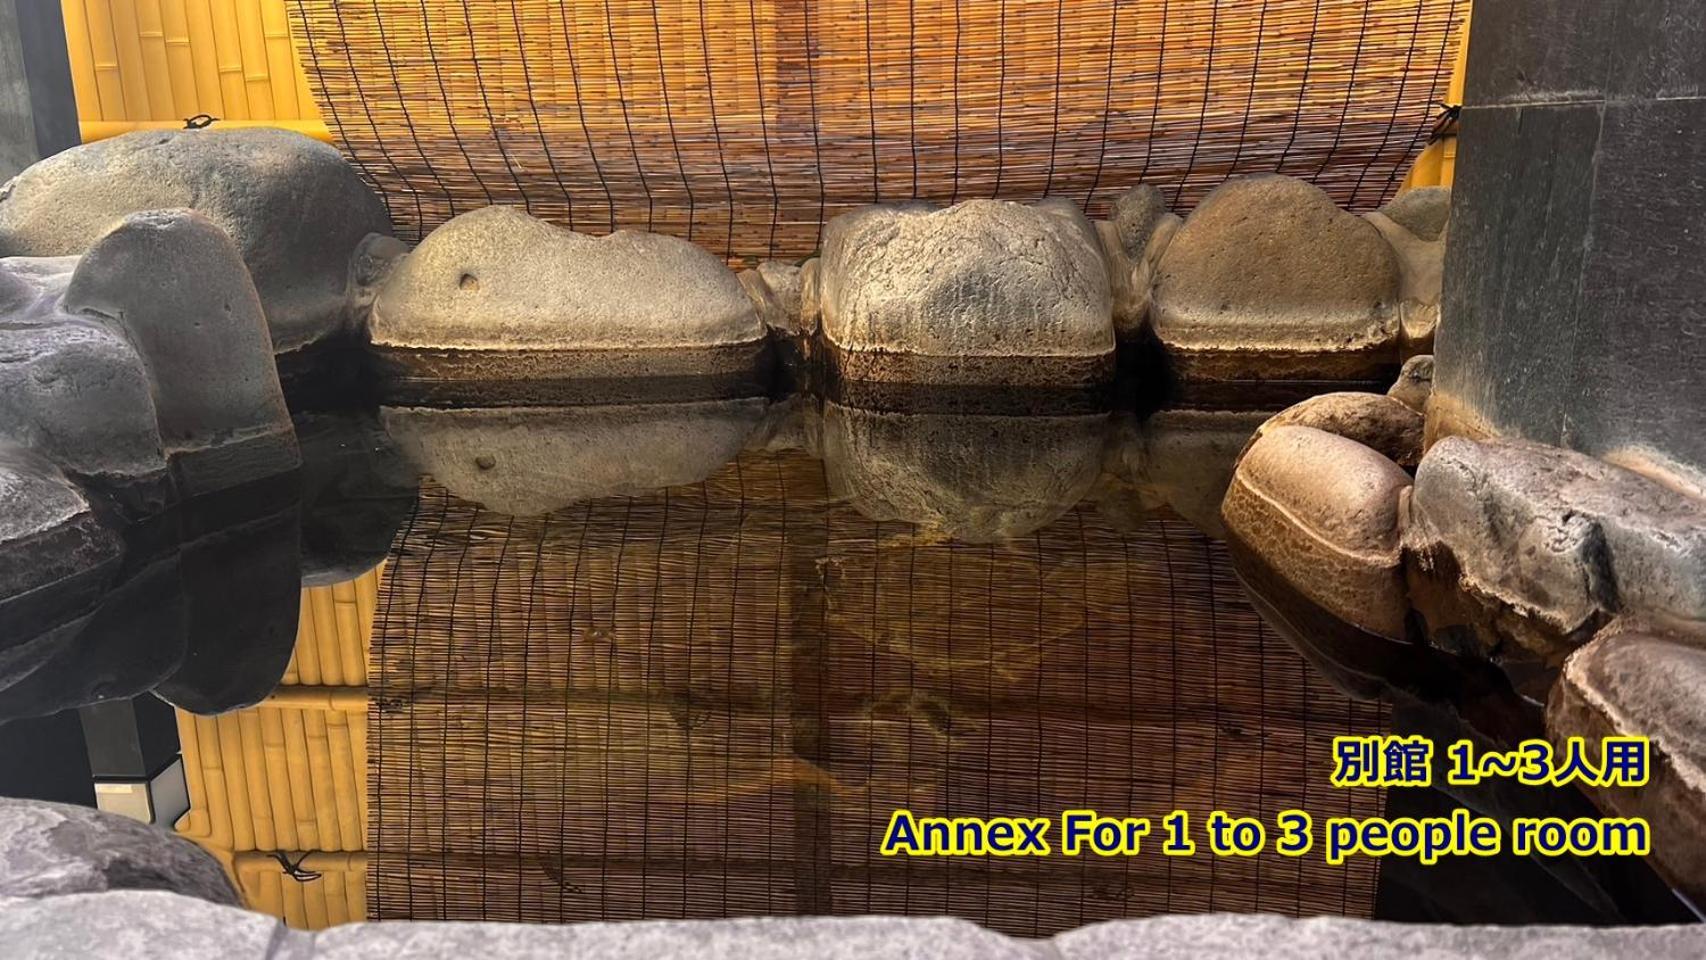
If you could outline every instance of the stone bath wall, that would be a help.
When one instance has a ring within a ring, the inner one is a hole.
[[[289,655],[298,585],[336,575],[381,553],[412,464],[464,494],[520,514],[701,479],[749,445],[801,445],[826,458],[836,491],[873,513],[976,543],[1028,534],[1088,496],[1114,515],[1166,508],[1218,533],[1218,501],[1237,449],[1259,417],[1330,382],[1384,384],[1427,338],[1448,198],[1437,192],[1414,193],[1365,218],[1338,211],[1316,187],[1276,176],[1229,181],[1185,219],[1166,211],[1154,189],[1133,189],[1098,223],[1063,201],[874,206],[835,219],[818,258],[735,271],[702,249],[676,238],[622,231],[602,238],[576,234],[507,208],[484,208],[449,221],[412,250],[391,238],[381,204],[335,151],[298,135],[262,130],[142,132],[73,149],[31,167],[0,189],[0,493],[15,508],[0,516],[0,621],[16,639],[0,656],[0,714],[21,715],[154,689],[188,709],[216,713],[263,697]],[[309,515],[346,473],[303,467],[297,427],[319,455],[395,441],[408,463],[378,453],[353,466],[377,484],[371,513],[340,534],[340,506],[318,523]],[[341,402],[385,401],[379,424],[289,416],[285,395],[316,405],[319,387]],[[1245,411],[1231,417],[1180,410],[1138,419],[1165,402]]]
[[[1589,928],[1424,926],[1324,918],[1297,920],[1264,915],[1212,914],[1114,922],[1085,927],[1045,940],[1018,940],[951,918],[819,917],[546,925],[402,922],[352,924],[315,933],[286,929],[277,919],[231,906],[232,894],[217,863],[200,849],[163,831],[114,816],[53,804],[0,800],[0,943],[15,957],[121,956],[167,960],[290,960],[309,957],[393,960],[464,955],[499,958],[586,958],[590,960],[756,960],[913,958],[939,960],[1157,960],[1210,957],[1226,960],[1278,960],[1344,956],[1381,960],[1502,956],[1558,959],[1637,955],[1654,960],[1690,960],[1706,950],[1706,927]]]
[[[1562,751],[1569,737],[1643,736],[1651,741],[1653,773],[1645,785],[1587,791],[1607,815],[1646,818],[1655,832],[1651,862],[1670,883],[1698,903],[1706,893],[1706,732],[1706,501],[1640,473],[1576,452],[1522,440],[1446,438],[1421,454],[1422,418],[1400,401],[1424,394],[1419,368],[1392,387],[1392,395],[1330,394],[1297,405],[1262,424],[1238,463],[1222,509],[1238,570],[1266,619],[1351,695],[1441,705],[1481,741],[1504,750],[1543,733]],[[1474,680],[1474,665],[1491,662],[1504,670],[1490,685]],[[1544,731],[1529,705],[1544,703]]]

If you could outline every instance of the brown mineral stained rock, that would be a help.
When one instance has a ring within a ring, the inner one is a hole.
[[[1053,205],[1035,208],[1005,201],[975,200],[937,211],[914,205],[866,208],[835,218],[827,228],[817,282],[823,329],[844,378],[947,384],[1070,385],[1098,382],[1111,375],[1114,344],[1109,283],[1096,236],[1080,213]]]
[[[1549,737],[1561,751],[1570,736],[1584,737],[1594,761],[1598,762],[1600,740],[1608,736],[1641,736],[1650,740],[1649,781],[1639,787],[1588,787],[1587,792],[1608,815],[1646,818],[1653,831],[1650,860],[1668,880],[1697,903],[1706,895],[1706,848],[1696,841],[1706,833],[1706,672],[1706,643],[1699,638],[1667,637],[1642,632],[1607,630],[1570,656],[1547,704],[1546,723]]]
[[[1338,209],[1321,189],[1292,178],[1268,175],[1230,181],[1213,191],[1188,217],[1160,258],[1151,321],[1180,373],[1185,379],[1367,379],[1396,366],[1400,267],[1392,248],[1368,222]]]
[[[1449,222],[1451,195],[1451,188],[1444,185],[1406,189],[1377,212],[1421,240],[1443,240]]]
[[[780,261],[765,260],[754,269],[743,271],[738,278],[754,303],[765,326],[786,336],[800,336],[814,332],[804,324],[801,315],[803,272],[801,267]]]
[[[1411,478],[1394,463],[1363,444],[1309,427],[1283,426],[1265,431],[1239,462],[1222,508],[1227,531],[1300,592],[1338,618],[1357,627],[1388,638],[1402,637],[1404,616],[1408,608],[1399,560],[1399,498]]]
[[[169,456],[180,496],[188,497],[287,472],[299,466],[299,455],[280,385],[262,307],[244,264],[230,238],[214,222],[190,210],[135,213],[96,241],[78,263],[62,301],[65,311],[99,319],[135,345],[147,373],[160,437]]]
[[[159,209],[191,208],[209,218],[231,237],[258,290],[276,351],[286,352],[349,330],[346,294],[351,256],[367,235],[392,233],[385,206],[334,148],[298,134],[275,129],[255,128],[225,131],[142,131],[76,147],[34,164],[9,183],[0,196],[0,256],[58,256],[82,253],[130,214]]]
[[[934,534],[976,544],[1027,535],[1055,520],[1085,497],[1100,471],[1108,416],[1019,416],[894,413],[863,410],[825,402],[823,428],[824,466],[833,495],[846,499],[871,519],[911,522]]]
[[[1374,450],[1401,467],[1413,469],[1421,459],[1424,422],[1422,415],[1388,395],[1356,392],[1335,392],[1316,396],[1285,409],[1258,428],[1251,442],[1256,442],[1268,431],[1288,425],[1308,426],[1353,440]]]
[[[1432,240],[1419,237],[1381,212],[1366,214],[1365,219],[1377,229],[1397,253],[1401,274],[1399,310],[1400,318],[1400,349],[1406,356],[1431,352],[1439,317],[1445,242],[1443,234]]]
[[[700,481],[737,456],[765,414],[766,402],[758,398],[687,403],[585,407],[473,409],[384,408],[382,414],[387,432],[414,464],[458,496],[481,503],[492,510],[517,516],[539,515],[588,499],[620,495],[639,496],[667,487]]]
[[[1141,239],[1142,245],[1134,250],[1128,247],[1120,225],[1112,222],[1097,222],[1096,227],[1110,277],[1114,321],[1118,338],[1123,341],[1137,337],[1147,324],[1151,308],[1155,274],[1160,259],[1184,220],[1163,210],[1148,226]]]
[[[1425,414],[1432,390],[1434,363],[1433,354],[1421,354],[1407,359],[1395,381],[1386,394],[1419,413]]]
[[[1497,440],[1479,442],[1453,437],[1432,446],[1417,472],[1406,548],[1417,556],[1420,573],[1456,577],[1446,587],[1466,594],[1485,608],[1478,624],[1485,648],[1497,651],[1510,640],[1536,655],[1555,660],[1585,641],[1613,615],[1636,615],[1696,623],[1706,621],[1706,503],[1634,472],[1579,453],[1525,441]]]

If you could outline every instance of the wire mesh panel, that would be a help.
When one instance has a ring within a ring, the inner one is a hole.
[[[872,200],[1067,197],[1098,216],[1116,193],[1140,181],[1160,185],[1176,207],[1190,207],[1210,187],[1235,174],[1278,172],[1312,179],[1350,209],[1374,207],[1394,191],[1409,157],[1427,138],[1446,88],[1469,0],[682,0],[458,0],[454,2],[292,0],[292,15],[310,83],[343,150],[385,196],[402,233],[417,236],[458,212],[505,202],[587,233],[637,228],[684,236],[732,259],[810,254],[826,218]]]
[[[643,498],[605,499],[526,521],[492,513],[429,486],[390,563],[372,653],[370,918],[562,921],[794,913],[957,914],[1012,934],[1041,935],[1108,918],[1206,909],[1368,915],[1374,898],[1373,860],[1330,868],[1318,857],[1168,858],[1151,846],[1135,857],[885,859],[877,852],[882,830],[897,807],[925,816],[1054,816],[1071,807],[1156,818],[1176,808],[1271,818],[1296,806],[1320,816],[1379,814],[1379,793],[1329,787],[1332,736],[1381,732],[1383,708],[1342,699],[1263,626],[1241,595],[1222,548],[1178,521],[1155,521],[1123,534],[1086,506],[1020,542],[976,546],[921,537],[909,524],[872,521],[829,499],[821,464],[799,453],[749,453],[705,483]]]

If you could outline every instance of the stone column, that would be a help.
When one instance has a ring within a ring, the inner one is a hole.
[[[36,161],[80,143],[77,108],[70,71],[61,8],[59,0],[0,0],[0,180],[8,179]]]
[[[1475,6],[1447,256],[1430,433],[1520,437],[1579,450],[1697,490],[1706,476],[1706,435],[1698,421],[1706,402],[1706,173],[1706,0],[1504,0]]]

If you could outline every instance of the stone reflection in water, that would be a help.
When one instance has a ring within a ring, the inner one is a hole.
[[[1213,899],[1223,909],[1365,913],[1371,902],[1374,871],[1269,857],[1229,864],[1156,858],[912,861],[878,857],[876,842],[891,810],[906,805],[924,815],[1051,815],[1078,806],[1143,814],[1224,806],[1272,816],[1281,801],[1333,815],[1377,812],[1378,795],[1334,790],[1323,779],[1334,734],[1378,731],[1381,709],[1339,699],[1261,625],[1241,599],[1219,547],[1177,520],[1155,520],[1136,532],[1118,531],[1081,506],[1011,539],[974,545],[909,522],[872,519],[832,491],[828,463],[800,450],[755,448],[700,481],[645,495],[593,499],[535,519],[492,513],[429,485],[392,565],[374,641],[376,823],[372,856],[376,915],[541,920],[834,912],[957,913],[1024,935]],[[481,887],[519,893],[482,898]]]
[[[915,523],[930,535],[978,544],[1024,536],[1057,519],[1086,496],[1101,470],[1109,416],[1023,416],[886,412],[857,409],[826,401],[823,414],[823,457],[831,491],[872,519]]]
[[[736,457],[764,416],[768,403],[762,398],[645,405],[463,409],[388,407],[381,412],[388,433],[415,465],[458,495],[515,516],[535,516],[590,499],[624,495],[641,495],[670,486],[698,482]]]

